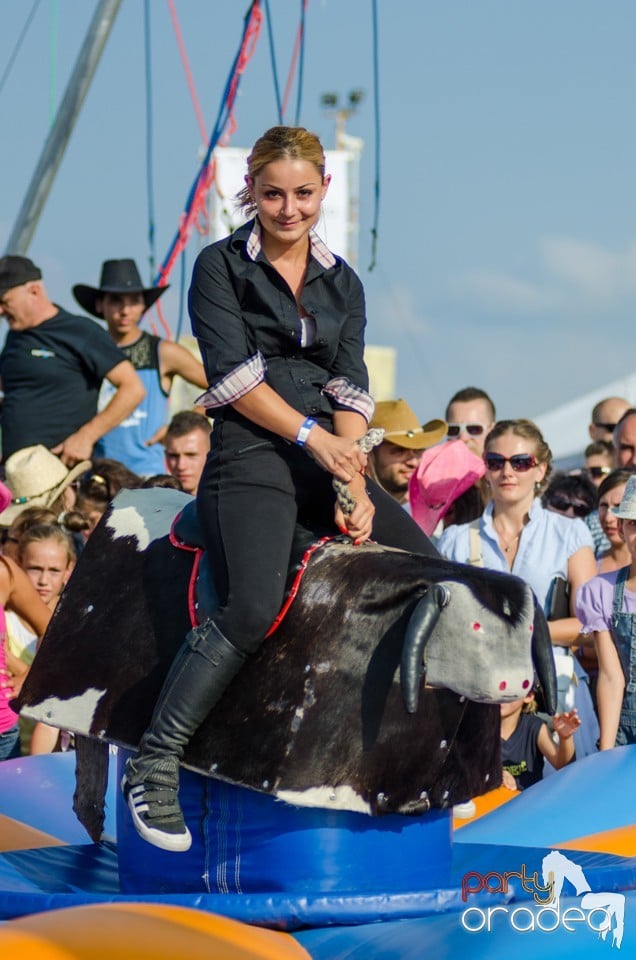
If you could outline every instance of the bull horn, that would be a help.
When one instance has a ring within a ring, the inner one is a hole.
[[[442,610],[450,601],[450,594],[447,588],[440,583],[430,585],[425,596],[419,601],[410,618],[406,630],[401,661],[401,688],[407,711],[412,714],[418,710],[419,690],[425,647],[436,625]]]
[[[557,684],[553,650],[548,624],[541,608],[535,600],[535,608],[534,625],[532,639],[532,657],[535,669],[543,694],[547,713],[551,716],[557,712]]]

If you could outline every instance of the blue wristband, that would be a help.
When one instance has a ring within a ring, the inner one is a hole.
[[[316,421],[311,418],[306,418],[299,429],[295,442],[299,447],[304,447],[307,441],[311,429],[316,425]]]

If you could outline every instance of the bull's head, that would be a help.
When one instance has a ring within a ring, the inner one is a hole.
[[[417,711],[422,673],[427,685],[445,687],[476,702],[499,703],[524,698],[532,689],[535,672],[542,688],[548,712],[556,711],[556,683],[551,643],[546,621],[529,587],[521,585],[514,605],[505,599],[499,612],[484,605],[466,583],[449,580],[432,584],[411,615],[405,637],[402,657],[401,680],[406,707],[411,714]]]

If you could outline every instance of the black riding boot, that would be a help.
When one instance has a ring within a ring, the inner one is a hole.
[[[179,766],[186,745],[244,663],[245,655],[226,639],[212,621],[208,620],[202,625],[191,630],[173,662],[165,681],[150,724],[140,742],[137,755],[128,760],[122,782],[124,795],[130,809],[135,827],[142,838],[163,849],[178,852],[190,849],[191,837],[178,802]]]

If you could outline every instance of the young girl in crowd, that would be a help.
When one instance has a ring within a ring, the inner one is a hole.
[[[53,611],[66,584],[75,566],[76,556],[72,540],[68,534],[58,523],[38,524],[25,531],[20,538],[19,555],[21,565],[43,601]]]
[[[22,617],[29,625],[30,629],[40,636],[44,633],[51,613],[40,599],[22,570],[12,559],[3,555],[0,558],[0,760],[8,759],[20,756],[21,749],[17,714],[9,707],[9,701],[18,694],[28,667],[6,649],[6,634],[5,611],[12,611]],[[10,490],[0,482],[0,513],[11,503],[12,495]]]
[[[535,715],[536,707],[534,693],[530,693],[527,697],[501,704],[501,740],[503,771],[503,785],[512,790],[523,790],[542,779],[545,759],[549,761],[555,769],[560,769],[572,761],[575,754],[573,734],[580,724],[576,709],[553,717],[553,729],[558,741],[554,741],[547,723]]]
[[[600,726],[600,750],[610,749],[617,745],[636,743],[636,474],[628,477],[620,506],[611,510],[619,520],[621,533],[629,554],[630,562],[619,569],[601,573],[582,586],[576,597],[576,612],[586,631],[593,634],[598,660],[597,702]]]
[[[74,568],[76,557],[71,538],[57,523],[34,525],[22,533],[19,546],[20,564],[43,603],[52,613]],[[58,741],[59,730],[40,722],[35,725],[31,738],[30,753],[52,753]],[[37,638],[28,629],[28,625],[21,616],[19,622],[22,629],[22,637],[27,640],[22,655],[22,659],[32,660],[37,646]]]
[[[23,571],[10,559],[3,556],[0,559],[0,760],[9,759],[20,756],[21,749],[17,714],[10,708],[9,701],[18,694],[27,671],[28,667],[6,650],[5,639],[6,634],[5,619],[5,610],[15,612],[28,623],[31,630],[39,636],[44,633],[51,613],[40,600]]]
[[[118,461],[107,458],[101,458],[93,461],[93,470],[83,476],[77,486],[74,508],[64,516],[64,524],[74,535],[80,535],[84,542],[88,539],[115,496],[122,488],[135,489],[141,487],[141,478]]]
[[[19,562],[19,544],[22,533],[28,528],[37,524],[57,522],[57,513],[47,507],[36,506],[28,507],[16,516],[10,526],[3,528],[1,537],[2,547],[2,554],[9,557],[17,563]]]

